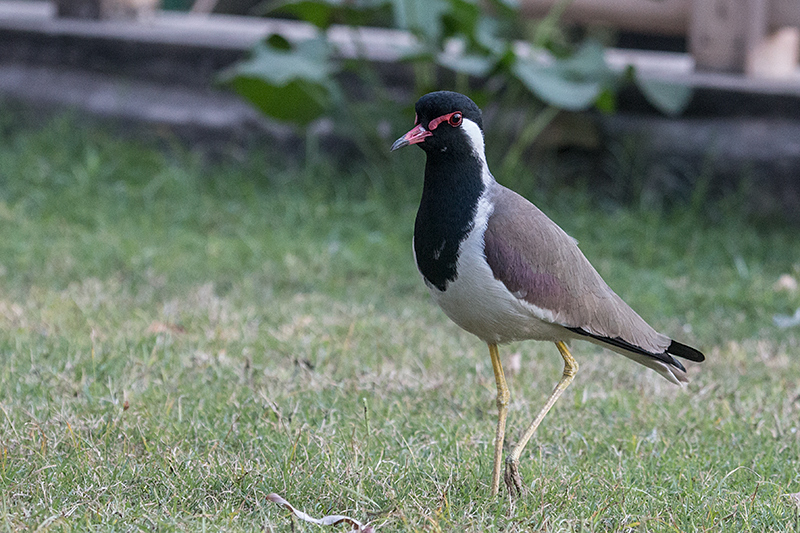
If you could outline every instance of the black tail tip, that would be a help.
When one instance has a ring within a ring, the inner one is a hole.
[[[694,348],[676,341],[672,340],[670,345],[667,350],[668,353],[694,362],[703,362],[705,358],[704,354]]]

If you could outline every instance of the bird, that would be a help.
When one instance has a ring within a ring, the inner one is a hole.
[[[576,338],[603,346],[653,370],[676,385],[688,383],[687,370],[678,358],[700,363],[706,359],[702,352],[656,331],[609,287],[578,247],[578,242],[524,197],[498,183],[488,168],[481,109],[468,97],[457,92],[439,91],[426,94],[416,102],[414,127],[391,145],[391,152],[415,144],[427,154],[422,193],[413,231],[413,249],[416,265],[434,301],[454,323],[487,343],[496,383],[497,422],[490,495],[498,495],[510,395],[497,345],[526,340],[554,342],[564,362],[563,373],[550,396],[506,458],[503,478],[511,498],[525,494],[518,463],[524,448],[546,415],[575,377],[579,367],[566,344]]]

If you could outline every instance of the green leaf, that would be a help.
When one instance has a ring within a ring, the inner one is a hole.
[[[442,26],[440,22],[442,17],[448,10],[447,0],[391,0],[395,21],[398,27],[412,32],[430,41],[437,41],[441,36]]]
[[[496,59],[497,70],[505,76],[513,76],[512,68],[518,61],[518,57],[511,46],[507,46],[503,53]]]
[[[660,80],[643,78],[637,72],[634,78],[637,85],[649,102],[660,111],[668,115],[677,115],[683,112],[688,105],[691,99],[693,91],[690,86],[672,83]]]
[[[615,85],[619,77],[617,73],[610,69],[605,60],[605,50],[601,43],[591,39],[583,43],[572,56],[556,61],[560,66],[571,77],[586,81],[592,80],[606,86]]]
[[[508,40],[498,37],[500,25],[496,19],[488,17],[483,17],[479,20],[475,30],[475,38],[478,43],[495,55],[502,55],[509,46]]]
[[[589,81],[573,80],[566,76],[563,68],[559,65],[543,65],[530,61],[524,61],[518,60],[512,67],[512,73],[532,92],[544,102],[566,110],[576,111],[588,109],[595,101],[601,93],[602,87],[598,81]]]
[[[455,56],[451,54],[439,54],[436,59],[437,64],[456,72],[478,77],[486,76],[492,68],[494,63],[491,59],[486,57],[472,54],[467,54]]]
[[[251,58],[240,63],[235,67],[237,75],[255,75],[277,85],[283,85],[294,79],[305,79],[313,81],[321,81],[327,79],[331,73],[332,68],[329,62],[330,50],[325,40],[321,39],[312,39],[296,43],[292,50],[277,49],[263,43],[255,47]]]
[[[283,86],[271,86],[262,79],[244,76],[238,76],[233,80],[232,85],[236,92],[246,98],[264,114],[277,120],[302,124],[306,124],[322,115],[327,110],[328,94],[322,87],[301,80],[295,80]]]
[[[291,0],[280,3],[268,11],[271,14],[285,14],[294,16],[301,20],[311,23],[321,29],[327,29],[332,23],[333,19],[333,15],[337,8],[341,8],[342,4],[341,0]]]
[[[278,34],[274,34],[266,39],[266,43],[273,49],[290,51],[294,48],[291,43],[284,37]]]
[[[601,91],[594,103],[595,107],[600,111],[606,114],[613,114],[617,108],[616,93],[607,88]]]
[[[266,115],[279,120],[296,122],[304,124],[318,117],[329,108],[335,88],[331,75],[333,69],[327,44],[320,38],[299,43],[291,50],[276,49],[265,43],[259,44],[255,49],[252,57],[223,72],[220,78],[222,82],[230,84],[239,94],[247,99]]]
[[[369,15],[389,4],[391,0],[354,0],[350,1],[338,0],[287,0],[266,11],[271,14],[288,14],[315,25],[321,29],[327,29],[335,22],[356,25],[366,25],[369,20]]]
[[[448,0],[449,5],[447,11],[443,16],[442,22],[444,27],[444,36],[462,36],[475,41],[476,28],[482,18],[481,12],[478,6],[474,1],[466,0]]]

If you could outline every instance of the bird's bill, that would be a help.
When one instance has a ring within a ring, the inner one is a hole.
[[[394,151],[405,146],[419,143],[424,141],[424,139],[432,135],[432,133],[425,129],[421,124],[416,126],[411,130],[394,142],[390,151]]]

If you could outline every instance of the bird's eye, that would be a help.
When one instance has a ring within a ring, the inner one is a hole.
[[[451,114],[448,121],[451,126],[455,127],[459,126],[462,122],[462,114],[459,112],[454,112],[456,113]]]

